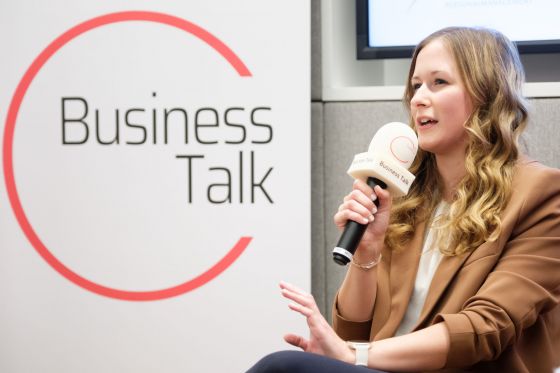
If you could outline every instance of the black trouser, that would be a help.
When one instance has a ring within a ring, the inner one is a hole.
[[[298,351],[280,351],[268,355],[263,358],[247,371],[247,373],[342,373],[375,373],[373,372],[383,373],[383,372],[371,369],[361,366],[352,365],[338,360],[315,354]]]

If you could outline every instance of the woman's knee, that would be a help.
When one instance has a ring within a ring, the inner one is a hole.
[[[267,355],[257,362],[252,368],[247,371],[247,373],[292,373],[299,372],[303,361],[305,358],[306,353],[299,351],[279,351]]]

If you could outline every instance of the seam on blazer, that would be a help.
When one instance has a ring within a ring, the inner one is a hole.
[[[462,267],[460,270],[462,270],[470,266],[475,263],[479,263],[482,260],[487,259],[498,256],[500,253],[493,252],[479,258],[477,258],[469,262],[469,259],[467,259],[467,262]]]

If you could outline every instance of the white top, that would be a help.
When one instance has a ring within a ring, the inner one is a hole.
[[[434,247],[434,230],[429,228],[425,237],[414,287],[406,312],[400,325],[396,332],[395,336],[406,334],[411,332],[418,320],[424,304],[432,280],[439,263],[442,256],[441,252]],[[444,207],[449,205],[442,201],[436,208],[432,222],[444,211]]]

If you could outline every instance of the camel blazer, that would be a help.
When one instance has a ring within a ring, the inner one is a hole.
[[[502,215],[502,230],[497,240],[483,244],[471,252],[461,256],[443,257],[432,280],[423,309],[414,330],[418,330],[439,322],[444,322],[450,334],[450,349],[444,371],[457,372],[466,369],[477,372],[550,372],[560,364],[560,245],[560,170],[548,168],[534,161],[523,159],[518,162],[514,175],[512,197]],[[378,266],[377,293],[372,320],[360,322],[346,320],[338,313],[336,299],[333,309],[333,327],[344,340],[378,340],[393,337],[406,311],[413,288],[425,231],[425,223],[420,223],[410,244],[400,251],[383,250],[382,262]]]

